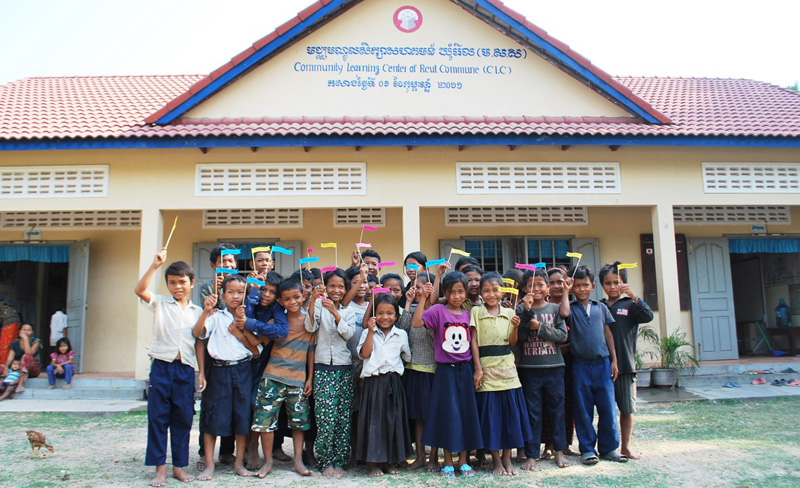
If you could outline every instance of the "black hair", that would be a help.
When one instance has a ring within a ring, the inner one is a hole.
[[[476,258],[469,256],[462,256],[456,263],[455,270],[459,270],[463,266],[468,265],[480,267],[480,262]]]
[[[324,283],[327,284],[333,276],[341,278],[343,281],[345,286],[345,290],[349,292],[350,286],[350,281],[347,277],[344,270],[340,268],[336,268],[335,270],[324,273],[323,278]]]
[[[435,280],[435,275],[434,277],[432,273],[425,271],[421,271],[423,272],[419,272],[416,276],[416,279],[423,277],[430,283],[433,284]]]
[[[57,355],[58,354],[62,354],[60,352],[60,347],[62,344],[66,344],[68,348],[67,353],[68,353],[73,350],[72,349],[71,344],[68,338],[64,337],[58,339],[55,346]]]
[[[420,251],[416,251],[408,254],[405,258],[403,264],[406,265],[409,259],[413,259],[416,261],[424,268],[428,260],[425,254]],[[421,269],[417,272],[422,271]]]
[[[210,263],[215,264],[220,257],[223,250],[235,250],[239,248],[233,244],[227,243],[220,243],[213,247],[210,253],[209,257]],[[233,258],[236,258],[235,254]]]
[[[599,270],[598,274],[598,278],[601,286],[603,282],[606,275],[610,274],[617,274],[622,282],[623,283],[627,283],[627,269],[623,269],[619,270],[616,267],[623,263],[616,261],[611,264],[606,264]]]
[[[322,279],[322,274],[320,269],[315,267],[314,268],[310,268],[309,272],[310,271],[313,277],[313,279]]]
[[[448,293],[452,289],[455,284],[460,283],[466,289],[468,285],[467,279],[465,274],[461,272],[456,271],[454,272],[445,274],[440,283],[442,289],[444,293]]]
[[[502,280],[502,276],[496,272],[489,272],[482,275],[480,281],[480,287],[482,288],[485,283],[492,282],[496,282],[502,287],[504,284]]]
[[[503,278],[513,279],[518,286],[519,286],[522,281],[524,273],[518,269],[510,269],[505,271],[502,275]]]
[[[182,277],[187,276],[191,281],[195,279],[195,274],[191,265],[190,265],[184,261],[177,261],[170,264],[167,268],[165,272],[165,282],[170,275],[175,276]]]
[[[54,303],[54,306],[56,310],[61,311],[65,309],[66,307],[66,303],[63,301],[59,300]]]
[[[364,250],[361,255],[362,259],[362,260],[367,257],[371,257],[376,258],[380,262],[381,259],[380,256],[375,250],[371,249]]]
[[[377,276],[369,274],[366,279],[367,283],[373,283],[380,284],[380,281]]]
[[[313,281],[314,277],[312,273],[305,269],[300,270],[296,270],[290,275],[289,279],[295,280],[299,282],[301,281],[301,275],[303,280],[310,282]]]
[[[374,303],[377,311],[378,305],[386,303],[393,305],[396,317],[396,321],[400,316],[399,307],[398,303],[392,295],[388,293],[382,293],[375,296]]]
[[[357,266],[354,266],[350,267],[345,270],[345,274],[347,278],[348,281],[350,281],[360,273],[360,268]]]
[[[584,265],[580,265],[573,269],[570,274],[572,274],[573,278],[577,280],[588,278],[593,283],[595,277],[594,273],[588,266]]]
[[[485,274],[484,273],[483,269],[476,265],[470,265],[466,267],[465,267],[461,272],[466,275],[468,273],[472,272],[476,272],[481,275]]]
[[[224,279],[222,283],[222,288],[221,286],[222,293],[224,293],[228,284],[233,281],[242,283],[246,283],[246,279],[242,276],[237,273],[227,274]]]
[[[276,294],[279,299],[284,291],[294,290],[298,290],[302,293],[304,292],[303,285],[297,280],[291,278],[287,279],[281,280],[277,286],[277,290]]]
[[[536,277],[543,278],[547,283],[548,279],[548,275],[544,268],[537,267],[535,270],[526,270],[523,275],[520,286],[523,289],[520,291],[526,291],[527,286],[529,281],[532,281]]]
[[[279,273],[269,271],[264,280],[266,284],[274,286],[277,288],[283,280],[283,278]]]
[[[391,280],[395,280],[399,282],[402,288],[404,283],[402,277],[399,275],[395,273],[388,273],[384,275],[383,275],[380,280],[380,284],[383,286],[386,282]]]

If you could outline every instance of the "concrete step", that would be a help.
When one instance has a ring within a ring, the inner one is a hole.
[[[80,400],[144,400],[144,390],[140,388],[78,388],[74,387],[68,390],[62,390],[63,383],[58,382],[56,389],[51,390],[39,388],[30,388],[26,387],[25,391],[15,394],[15,399]]]
[[[763,378],[767,380],[767,385],[778,379],[783,379],[787,380],[794,379],[800,380],[800,374],[779,374],[750,375],[734,374],[708,375],[697,375],[693,376],[690,374],[680,376],[678,380],[678,386],[685,388],[707,387],[714,386],[721,386],[729,382],[733,382],[741,385],[750,384],[755,378]]]
[[[102,388],[140,388],[144,391],[147,382],[144,380],[138,380],[130,378],[88,378],[74,377],[72,383],[73,388],[87,389]],[[26,388],[48,388],[48,381],[46,372],[42,372],[37,378],[31,378],[26,381]],[[57,379],[58,385],[63,385],[64,379]]]
[[[800,363],[796,362],[774,362],[772,363],[738,364],[726,365],[704,365],[698,368],[694,374],[695,376],[716,375],[736,375],[748,370],[766,370],[771,368],[779,372],[788,368],[792,368],[796,371],[800,371]],[[682,369],[682,376],[691,375],[693,371],[689,368]]]

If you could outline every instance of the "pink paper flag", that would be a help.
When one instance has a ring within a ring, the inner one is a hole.
[[[536,267],[532,265],[528,264],[524,264],[516,263],[515,267],[518,269],[533,270],[535,271]]]
[[[330,267],[325,267],[321,268],[321,272],[324,273],[334,271],[338,268],[335,266],[328,266]]]
[[[390,293],[391,291],[391,289],[387,287],[381,288],[375,287],[372,291],[373,294],[386,293]]]
[[[362,230],[369,231],[377,231],[377,228],[372,226],[366,225],[365,224],[362,228]]]
[[[372,247],[371,243],[356,243],[356,247],[359,248],[370,248]]]
[[[313,252],[313,248],[307,248],[307,253],[310,254]]]
[[[385,267],[394,266],[396,265],[396,261],[390,261],[388,262],[382,262],[378,263],[377,268],[380,269]]]

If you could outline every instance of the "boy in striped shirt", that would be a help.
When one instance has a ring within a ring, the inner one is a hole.
[[[269,361],[259,384],[252,431],[260,432],[265,461],[257,476],[262,478],[271,472],[273,461],[272,456],[274,433],[278,427],[278,419],[281,405],[285,405],[288,416],[288,423],[292,433],[294,448],[294,459],[292,470],[304,476],[313,474],[304,465],[302,459],[304,432],[310,428],[310,397],[312,390],[313,366],[314,334],[305,330],[305,315],[302,309],[303,301],[303,286],[298,280],[283,280],[278,286],[277,293],[279,302],[286,310],[286,314],[289,324],[289,332],[285,338],[275,340]]]

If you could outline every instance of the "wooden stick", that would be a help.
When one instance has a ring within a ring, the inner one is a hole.
[[[177,226],[178,216],[176,216],[174,222],[173,226],[165,245],[164,246],[165,249],[167,249],[170,243]]]

